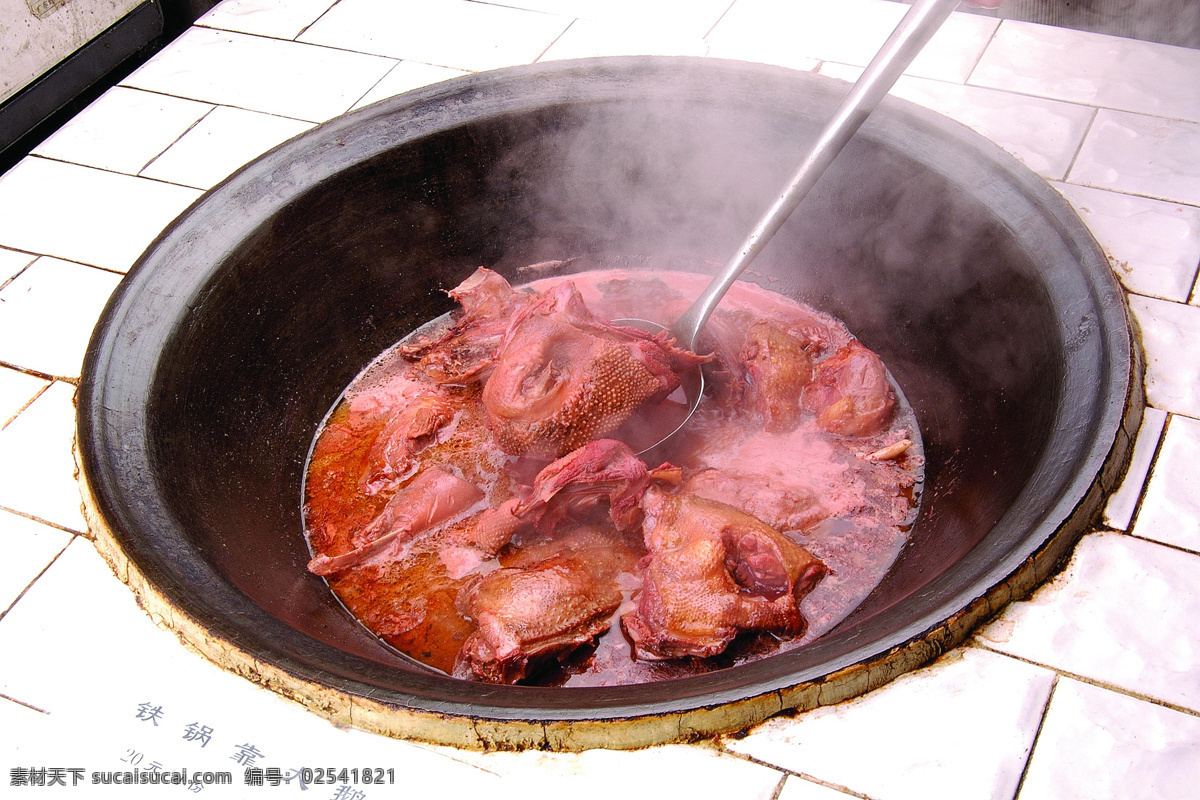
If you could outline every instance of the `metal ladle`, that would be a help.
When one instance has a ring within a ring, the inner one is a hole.
[[[626,319],[613,321],[657,331],[670,330],[678,345],[694,352],[704,326],[724,295],[784,223],[905,70],[959,4],[960,0],[916,0],[851,89],[775,201],[720,271],[696,300],[669,329],[648,320]],[[677,427],[641,454],[656,448],[684,427],[695,412],[703,395],[703,375],[697,369],[698,377],[684,383],[689,405],[687,415]]]

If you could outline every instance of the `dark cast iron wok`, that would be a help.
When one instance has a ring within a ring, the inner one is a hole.
[[[784,69],[714,60],[633,58],[535,65],[466,77],[404,95],[329,122],[265,155],[204,196],[151,246],[111,300],[91,343],[79,394],[77,442],[85,504],[100,549],[155,616],[212,659],[340,721],[377,731],[466,746],[629,747],[739,729],[782,709],[834,702],[883,683],[962,639],[972,626],[1049,574],[1089,522],[1118,472],[1139,412],[1135,357],[1120,291],[1099,248],[1062,198],[1040,178],[970,130],[902,101],[886,100],[760,257],[747,277],[842,317],[867,346],[881,353],[919,416],[929,459],[923,509],[906,549],[878,589],[838,628],[805,648],[706,675],[618,688],[492,687],[436,675],[388,651],[346,614],[319,578],[309,574],[301,518],[301,474],[316,427],[346,385],[372,358],[412,328],[452,307],[444,293],[482,263],[519,282],[522,264],[579,257],[551,271],[597,266],[700,268],[730,252],[846,90],[845,84]]]

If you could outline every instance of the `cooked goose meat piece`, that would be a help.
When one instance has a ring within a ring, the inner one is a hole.
[[[828,572],[824,564],[809,552],[760,521],[726,505],[690,495],[670,495],[652,486],[644,497],[646,556],[641,566],[642,585],[635,610],[622,616],[622,623],[639,659],[656,660],[689,656],[708,657],[722,652],[737,634],[746,631],[764,631],[793,636],[804,632],[805,624],[798,603]]]
[[[664,333],[653,334],[598,319],[589,312],[573,284],[567,281],[524,305],[513,315],[500,347],[496,367],[484,387],[483,401],[492,433],[499,447],[512,454],[556,458],[615,430],[643,403],[661,401],[680,385],[679,371],[706,360],[674,346],[672,339]]]
[[[752,389],[754,403],[769,433],[783,433],[793,430],[799,423],[801,414],[800,394],[813,378],[813,367],[804,342],[789,333],[782,324],[768,319],[761,319],[750,325],[742,354]]]
[[[484,498],[484,493],[476,486],[437,467],[429,467],[421,472],[410,484],[399,491],[390,499],[379,516],[350,539],[355,549],[333,556],[322,554],[312,559],[308,566],[309,571],[318,575],[329,575],[359,564],[389,549],[397,549],[416,535],[467,510]]]
[[[513,684],[525,677],[532,664],[568,654],[580,646],[591,643],[610,627],[610,618],[621,603],[622,596],[613,579],[598,574],[583,555],[566,553],[554,556],[528,568],[502,568],[481,577],[466,586],[459,595],[458,606],[461,613],[475,621],[477,629],[464,643],[454,671],[460,677],[475,677],[491,683]]]
[[[889,425],[895,402],[894,394],[888,382],[886,369],[878,355],[854,340],[817,365],[813,381],[804,389],[802,400],[804,409],[815,414],[818,426],[823,430],[836,434],[854,436],[868,436],[880,433]]]

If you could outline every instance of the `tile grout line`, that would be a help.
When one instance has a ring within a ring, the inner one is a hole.
[[[0,291],[2,291],[33,266],[41,256],[37,255],[36,257],[7,279],[1,282],[0,283]]]
[[[319,124],[322,121],[291,116],[227,103],[221,103],[189,97],[155,89],[137,87],[124,84],[120,84],[121,88],[133,89],[151,94],[210,105],[217,107],[221,106],[263,115],[312,124]]]
[[[43,575],[53,566],[66,550],[75,541],[76,537],[72,537],[64,546],[29,582],[7,607],[2,611],[0,611],[0,622],[9,613]]]
[[[79,377],[60,376],[47,373],[36,370],[5,361],[0,360],[0,367],[11,369],[34,377],[53,382],[61,382],[69,384],[78,388],[79,381]]]
[[[1052,680],[1051,688],[1043,708],[1030,748],[1029,754],[1025,761],[1017,786],[1013,795],[1013,800],[1017,800],[1021,793],[1036,752],[1037,745],[1043,730],[1059,681],[1059,676],[1056,672]]]
[[[139,169],[134,177],[148,177],[141,174],[147,169],[165,153],[171,148],[215,111],[218,106],[214,103],[211,108],[198,118],[165,147],[156,154]]]
[[[395,64],[359,96],[351,102],[347,109],[344,113],[349,113],[368,95],[399,67],[403,60],[397,60]]]
[[[1132,533],[1144,503],[1152,477],[1163,447],[1172,420],[1175,415],[1168,411],[1160,431],[1151,457],[1145,473],[1145,477],[1126,528],[1123,533],[1146,541],[1145,537],[1136,536]]]
[[[43,258],[48,258],[79,266],[97,270],[108,273],[123,276],[127,275],[127,271],[103,266],[49,253],[37,253],[30,251],[19,250],[3,245],[4,248],[17,252],[35,256],[34,260],[11,278],[0,285],[0,290],[6,287],[14,280],[31,267],[39,260]],[[86,166],[75,164],[71,162],[59,162],[71,164],[73,166]],[[133,177],[125,173],[112,173]],[[187,189],[196,187],[183,187]]]
[[[1195,710],[1164,700],[1145,695],[1099,680],[1065,670],[1055,666],[991,647],[979,641],[980,637],[976,636],[959,647],[971,647],[984,650],[1034,666],[1053,671],[1058,675],[1136,700],[1194,717],[1200,718],[1200,710]]]
[[[529,63],[539,63],[541,58],[570,30],[575,26],[580,18],[571,18],[566,27]]]
[[[977,86],[971,83],[971,79],[986,55],[988,50],[992,45],[1005,22],[1002,18],[988,38],[987,42],[981,50],[978,57],[975,61],[961,85],[966,86]],[[975,87],[978,88],[987,88],[985,87]]]
[[[194,191],[204,191],[195,187],[151,177],[117,171],[49,156],[30,154],[26,159],[37,159],[49,162],[68,165],[103,173],[152,182],[158,184],[188,189]],[[108,269],[105,271],[116,272],[117,270]],[[103,267],[96,267],[102,269]]]
[[[22,706],[46,715],[50,715],[50,712],[26,702],[17,699],[2,693],[0,693],[0,698],[10,701]]]
[[[40,397],[53,386],[53,381],[49,382],[38,391],[12,415],[0,425],[0,430],[4,430],[10,424],[22,413],[27,409]],[[29,374],[23,372],[21,374]],[[40,378],[42,376],[35,376]]]
[[[75,537],[82,537],[86,539],[88,537],[83,532],[75,530],[59,523],[39,517],[35,515],[12,508],[6,506],[0,505],[0,512],[7,512],[28,519],[69,534]]]
[[[720,754],[729,756],[766,768],[783,773],[785,781],[788,777],[793,776],[808,782],[841,792],[859,800],[876,800],[870,796],[851,789],[849,787],[823,780],[814,776],[771,763],[751,755],[731,750],[719,743],[726,737],[722,736],[715,740],[716,748]]]
[[[712,35],[717,26],[722,22],[732,9],[737,0],[733,0],[729,4],[703,36],[700,38],[707,43],[708,38]]]
[[[288,40],[299,43],[299,38],[303,35],[313,26],[322,19],[336,6],[342,1],[340,0],[335,0],[313,20],[303,27],[292,39]]]

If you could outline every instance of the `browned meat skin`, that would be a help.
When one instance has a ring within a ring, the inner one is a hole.
[[[800,394],[813,378],[813,367],[803,341],[791,335],[780,323],[765,319],[750,324],[742,356],[753,388],[754,402],[765,423],[765,429],[771,433],[784,433],[794,429],[799,423],[801,415]]]
[[[436,338],[401,347],[399,351],[403,356],[419,359],[416,368],[438,384],[469,385],[483,380],[492,365],[511,315],[530,296],[514,291],[503,277],[491,270],[481,267],[467,279],[447,294],[462,305],[463,314],[452,326]]]
[[[607,500],[610,518],[620,531],[635,529],[641,522],[640,499],[650,481],[650,473],[645,464],[624,443],[609,439],[600,439],[589,443],[550,464],[539,473],[529,494],[513,511],[517,516],[530,520],[543,530],[549,530],[567,517],[583,519],[600,506],[601,500]]]
[[[572,283],[567,281],[517,310],[505,334],[495,369],[484,388],[483,401],[495,440],[502,449],[512,454],[559,457],[618,428],[642,403],[660,401],[680,385],[678,371],[706,360],[676,348],[665,334],[651,335],[635,328],[617,325],[592,317]]]
[[[318,575],[328,575],[359,564],[389,548],[398,547],[420,532],[462,513],[481,500],[485,495],[478,487],[437,467],[431,467],[424,470],[408,485],[391,498],[379,516],[367,526],[352,537],[353,550],[334,556],[322,554],[312,559],[308,566],[309,571]]]
[[[371,495],[411,476],[419,468],[413,457],[438,440],[456,416],[456,405],[447,397],[433,390],[419,395],[390,419],[376,439],[367,459],[367,468],[363,477],[364,493]]]
[[[529,568],[502,568],[483,576],[463,589],[458,600],[460,612],[476,621],[477,629],[464,643],[454,673],[461,677],[475,677],[488,682],[511,684],[525,677],[531,664],[567,654],[582,645],[590,643],[610,627],[609,619],[621,603],[621,593],[612,581],[596,576],[585,560],[577,555],[556,555]]]
[[[829,516],[830,512],[814,489],[798,480],[790,482],[777,481],[764,486],[763,476],[735,471],[704,469],[695,473],[684,483],[683,492],[732,506],[762,521],[778,531],[805,531]]]
[[[654,487],[644,497],[647,556],[642,565],[643,584],[635,610],[621,617],[638,658],[652,660],[690,656],[707,658],[723,651],[737,634],[746,631],[766,631],[794,636],[803,633],[805,625],[798,603],[828,571],[818,558],[758,520],[731,507],[690,495],[668,495]]]
[[[890,424],[895,398],[887,379],[886,370],[878,355],[854,340],[817,365],[813,382],[804,389],[802,403],[805,410],[816,415],[817,423],[821,429],[836,434],[854,436],[868,436],[880,433]]]

